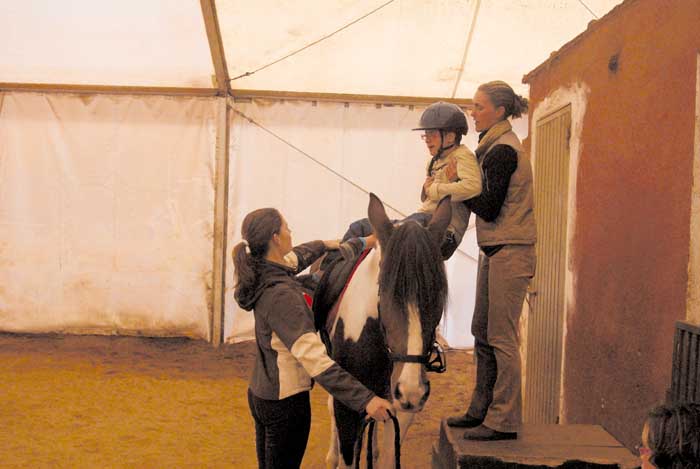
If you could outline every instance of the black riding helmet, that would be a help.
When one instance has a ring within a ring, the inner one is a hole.
[[[430,177],[435,161],[440,159],[444,151],[456,146],[456,142],[447,147],[443,147],[445,132],[454,132],[459,136],[467,134],[468,126],[466,116],[459,106],[454,104],[440,101],[432,104],[427,107],[421,116],[418,127],[411,130],[439,130],[441,138],[440,148],[437,153],[431,160],[427,173]]]
[[[421,116],[418,127],[411,130],[437,130],[452,131],[458,134],[467,135],[468,127],[466,116],[459,106],[454,104],[440,101],[441,102],[434,103],[427,107]]]

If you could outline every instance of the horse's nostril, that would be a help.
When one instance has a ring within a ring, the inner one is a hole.
[[[431,389],[430,384],[430,382],[426,382],[425,385],[426,391],[424,397],[425,401],[429,397]]]
[[[400,400],[402,396],[402,394],[400,390],[400,385],[397,385],[394,391],[394,396],[396,400]]]

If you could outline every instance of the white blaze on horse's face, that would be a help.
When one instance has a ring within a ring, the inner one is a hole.
[[[394,366],[394,371],[392,375],[392,395],[402,410],[413,412],[421,411],[429,395],[430,389],[430,384],[427,378],[422,364],[409,362],[396,362]],[[408,321],[407,328],[406,355],[420,356],[425,354],[422,328],[418,309],[416,305],[409,304],[407,314]]]
[[[434,338],[434,331],[439,321],[447,294],[447,283],[440,251],[440,246],[451,218],[451,205],[449,196],[440,201],[426,228],[413,220],[395,227],[389,219],[382,203],[376,195],[370,194],[368,217],[382,249],[381,268],[379,274],[380,307],[379,318],[384,330],[384,336],[394,363],[391,379],[391,396],[404,411],[420,412],[428,397],[430,390],[424,367],[427,362],[429,349]]]

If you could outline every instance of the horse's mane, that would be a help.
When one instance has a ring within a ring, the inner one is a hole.
[[[418,306],[420,311],[436,311],[442,314],[447,298],[447,281],[444,267],[439,248],[432,242],[428,231],[415,221],[408,221],[394,228],[392,235],[382,248],[382,263],[379,281],[380,291],[384,294],[391,295],[395,304],[403,311],[407,311],[407,304],[412,303]]]

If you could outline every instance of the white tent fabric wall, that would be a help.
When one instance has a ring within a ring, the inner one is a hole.
[[[124,333],[157,336],[174,335],[208,338],[212,260],[214,150],[216,127],[216,104],[214,99],[147,96],[74,95],[30,93],[0,93],[0,326],[0,330],[22,332]]]
[[[80,0],[24,0],[20,2],[0,1],[0,82],[59,83],[106,85],[209,87],[214,72],[199,1],[191,0],[130,0],[108,1]]]
[[[406,106],[378,107],[372,104],[353,104],[299,101],[254,100],[236,103],[235,109],[259,124],[259,127],[235,113],[231,137],[231,159],[229,189],[229,210],[225,324],[224,332],[227,342],[252,338],[253,315],[238,308],[233,297],[234,273],[230,251],[240,239],[240,225],[245,214],[254,209],[267,206],[277,207],[286,218],[292,230],[295,243],[318,239],[340,238],[351,222],[366,216],[368,197],[365,192],[344,181],[338,176],[261,128],[267,129],[366,190],[377,193],[384,202],[399,211],[388,209],[389,217],[400,218],[415,211],[419,204],[419,194],[429,156],[417,132],[411,132],[425,108],[419,107],[412,109]],[[472,314],[478,250],[473,230],[469,230],[459,250],[447,264],[450,298],[442,333],[452,347],[465,347],[473,344],[469,330]],[[465,141],[468,146],[475,148],[476,136],[472,130]],[[527,123],[521,118],[515,130],[526,135]]]

